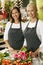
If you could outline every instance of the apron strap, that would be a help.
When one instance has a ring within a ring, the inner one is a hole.
[[[38,19],[37,19],[36,23],[35,28],[37,27]]]
[[[20,21],[20,28],[22,31],[22,26]]]
[[[30,22],[29,21],[26,27],[27,28]]]
[[[37,27],[38,19],[37,19],[36,23],[35,28]],[[30,22],[29,21],[26,27],[27,28]]]
[[[13,23],[11,23],[10,28],[11,28]]]

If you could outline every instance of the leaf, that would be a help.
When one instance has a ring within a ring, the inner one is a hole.
[[[1,53],[0,51],[0,58],[3,58],[4,57],[4,53]]]
[[[27,52],[27,48],[26,47],[22,47],[21,50],[22,51],[23,51]]]
[[[32,59],[30,55],[27,59],[27,61],[31,61],[32,63]]]
[[[5,52],[4,54],[4,58],[5,57],[9,56],[9,53]]]

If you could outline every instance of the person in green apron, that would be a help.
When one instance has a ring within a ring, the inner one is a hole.
[[[24,36],[22,30],[21,17],[20,9],[18,7],[14,7],[11,12],[11,19],[12,19],[10,23],[9,21],[6,25],[5,31],[4,34],[4,40],[7,45],[7,47],[11,49],[12,50],[20,50],[22,48],[24,40]]]
[[[28,51],[32,51],[32,55],[33,57],[37,56],[38,52],[43,45],[43,41],[42,43],[43,39],[43,29],[42,31],[43,26],[43,22],[40,22],[42,21],[38,19],[37,10],[36,5],[33,3],[29,3],[27,6],[27,11],[29,18],[30,16],[30,21],[28,23],[24,32],[25,39],[27,44]]]

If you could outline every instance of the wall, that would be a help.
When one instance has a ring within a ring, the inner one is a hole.
[[[40,19],[43,20],[43,0],[36,0],[37,10],[38,8],[38,14]]]

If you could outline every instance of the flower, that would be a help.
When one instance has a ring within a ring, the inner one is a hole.
[[[22,60],[26,59],[27,58],[27,54],[23,51],[21,51],[20,54]]]
[[[2,65],[10,65],[11,64],[11,60],[2,59]]]
[[[24,60],[27,59],[27,53],[23,51],[21,51],[18,53],[13,54],[13,57],[16,59]]]
[[[19,60],[20,63],[29,62],[27,61],[32,62],[32,53],[31,53],[26,50],[28,49],[23,47],[22,50],[21,50],[18,52],[13,54],[14,60],[15,61]]]
[[[18,53],[16,53],[14,54],[13,55],[14,58],[18,58]]]

